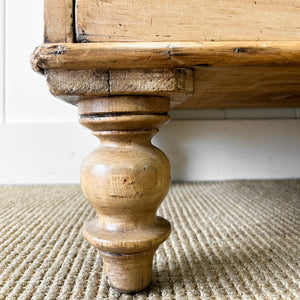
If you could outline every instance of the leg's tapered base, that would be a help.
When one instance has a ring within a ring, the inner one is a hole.
[[[171,231],[171,226],[169,222],[161,217],[156,217],[158,218],[146,227],[142,227],[128,230],[124,229],[123,230],[111,231],[102,227],[96,218],[85,224],[83,233],[85,238],[98,249],[103,260],[104,269],[109,285],[117,289],[122,292],[136,292],[144,289],[150,284],[152,276],[152,267],[153,255],[158,247],[169,235]]]
[[[107,278],[109,285],[117,289],[122,292],[136,292],[144,289],[150,284],[152,276],[152,262],[154,253],[156,249],[155,249],[148,252],[136,254],[112,254],[100,251],[103,260],[104,268],[104,272]]]

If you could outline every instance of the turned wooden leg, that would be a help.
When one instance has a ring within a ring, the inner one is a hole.
[[[163,152],[151,144],[151,138],[158,132],[158,128],[168,121],[169,117],[167,113],[170,108],[170,101],[167,97],[135,96],[118,96],[79,101],[80,123],[92,130],[101,142],[99,147],[86,157],[82,165],[81,172],[81,184],[83,192],[88,200],[96,210],[98,217],[84,225],[84,237],[99,250],[103,260],[105,273],[110,285],[121,291],[130,292],[142,290],[149,285],[152,275],[152,262],[155,251],[158,247],[170,234],[170,222],[156,215],[156,211],[168,192],[171,180],[169,161]]]
[[[44,65],[48,60],[43,54],[50,46],[43,46],[34,52],[32,59],[33,68],[45,74],[51,93],[56,96],[72,104],[78,104],[81,124],[90,129],[100,140],[100,146],[84,160],[81,170],[81,186],[86,197],[95,209],[98,217],[84,225],[84,237],[100,251],[104,265],[104,270],[110,285],[122,291],[131,292],[142,290],[149,285],[152,275],[152,262],[154,253],[159,246],[170,234],[170,222],[156,215],[156,211],[168,192],[171,180],[169,161],[162,151],[152,145],[151,140],[161,126],[169,120],[168,111],[192,95],[194,91],[194,71],[186,68],[170,69],[79,69],[76,63],[77,56],[72,60],[74,69],[64,69],[60,64],[55,68],[48,68]],[[58,47],[60,55],[68,54]],[[55,52],[52,44],[50,58]]]

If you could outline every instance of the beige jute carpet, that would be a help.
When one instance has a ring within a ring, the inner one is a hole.
[[[187,183],[173,184],[169,194],[158,213],[170,220],[173,226],[173,232],[168,240],[158,249],[153,266],[153,282],[147,290],[136,294],[121,294],[107,286],[102,270],[102,263],[97,251],[84,241],[81,233],[84,222],[95,217],[95,213],[83,196],[79,186],[0,186],[0,299],[204,299],[300,299],[300,180],[287,180],[285,181],[242,181],[211,183]]]

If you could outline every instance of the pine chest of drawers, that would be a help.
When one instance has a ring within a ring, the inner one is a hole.
[[[32,65],[35,71],[44,74],[52,94],[78,107],[81,124],[92,130],[101,141],[100,147],[91,153],[83,162],[81,174],[82,191],[98,213],[98,218],[87,223],[84,229],[84,237],[101,252],[104,264],[104,270],[111,285],[122,291],[131,292],[141,290],[148,286],[151,280],[153,255],[156,249],[170,235],[170,225],[168,221],[156,216],[156,211],[166,195],[171,182],[169,161],[163,153],[151,144],[151,138],[169,118],[168,111],[173,108],[190,108],[298,107],[300,103],[300,1],[259,0],[255,1],[222,0],[218,1],[190,0],[186,1],[168,0],[123,1],[116,0],[45,0],[45,19],[44,43],[35,50],[32,56]]]

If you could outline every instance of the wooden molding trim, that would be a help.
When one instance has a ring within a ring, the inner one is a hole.
[[[45,70],[45,74],[50,91],[53,95],[63,100],[72,104],[77,104],[79,100],[99,98],[105,96],[139,96],[157,96],[170,98],[172,108],[178,105],[194,94],[194,70],[187,68],[174,68],[172,69],[134,69],[92,70]]]
[[[46,69],[111,69],[160,68],[183,67],[208,65],[215,66],[273,66],[300,65],[300,41],[284,42],[264,42],[247,41],[243,42],[176,42],[172,43],[162,42],[151,42],[147,43],[137,42],[86,43],[82,43],[44,44],[36,48],[31,59],[32,66],[35,71],[42,72]]]
[[[195,92],[188,100],[181,103],[176,109],[216,109],[239,108],[275,108],[300,107],[300,66],[287,66],[283,67],[277,66],[262,67],[258,66],[228,67],[223,67],[194,67],[194,78]]]

